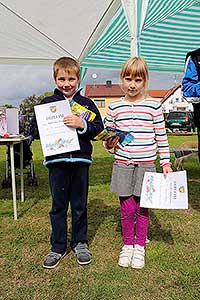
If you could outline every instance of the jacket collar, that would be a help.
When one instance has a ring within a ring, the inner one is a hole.
[[[54,94],[58,95],[59,96],[63,98],[61,99],[65,99],[65,97],[61,91],[57,88],[54,90]],[[72,97],[72,100],[75,96],[79,96],[81,91],[83,88],[80,88],[76,90]]]

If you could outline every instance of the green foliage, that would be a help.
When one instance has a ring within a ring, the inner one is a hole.
[[[19,107],[20,113],[20,133],[24,133],[22,134],[27,135],[29,134],[30,120],[34,113],[34,106],[40,103],[40,98],[33,94],[33,95],[26,98],[22,101]]]
[[[27,118],[30,118],[34,113],[34,106],[39,104],[43,98],[48,96],[52,95],[52,92],[47,92],[42,95],[41,95],[37,97],[34,93],[33,95],[26,98],[22,101],[19,107],[20,111],[20,114],[23,115],[27,116]]]
[[[39,96],[40,102],[43,98],[51,96],[52,94],[53,96],[53,92],[45,92],[43,95]]]
[[[2,107],[9,108],[16,108],[16,107],[10,104],[5,104],[3,105],[2,106]]]
[[[22,131],[25,135],[28,134],[29,130],[30,122],[30,118],[33,116],[34,112],[34,106],[39,104],[43,98],[49,96],[53,94],[51,92],[47,92],[42,95],[41,95],[37,97],[34,93],[33,95],[26,98],[22,101],[19,107],[21,117],[20,130],[20,134]],[[22,117],[23,115],[23,119],[22,121]]]
[[[19,107],[20,111],[20,114],[23,115],[27,116],[27,118],[30,118],[34,113],[34,106],[40,103],[40,97],[37,97],[34,93],[33,95],[26,98],[22,101]]]

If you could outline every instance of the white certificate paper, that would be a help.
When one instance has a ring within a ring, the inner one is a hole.
[[[61,100],[63,101],[58,101],[40,105],[37,105],[34,107],[37,121],[40,138],[43,152],[44,156],[48,156],[79,150],[80,148],[77,133],[75,128],[68,127],[64,124],[63,120],[65,115],[71,114],[71,109],[68,100]]]
[[[141,197],[140,204],[141,207],[151,208],[166,209],[188,209],[188,197],[187,178],[186,171],[178,171],[180,172],[167,173],[166,178],[165,178],[163,173],[145,172],[143,181]]]

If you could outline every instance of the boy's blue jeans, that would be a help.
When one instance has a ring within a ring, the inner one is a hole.
[[[88,188],[89,166],[88,164],[80,163],[60,163],[58,164],[52,164],[49,169],[49,180],[52,197],[52,207],[50,213],[49,212],[52,228],[51,239],[51,250],[58,253],[64,253],[67,248],[67,213],[70,202],[72,222],[71,235],[71,246],[73,247],[79,242],[87,242],[87,204]]]

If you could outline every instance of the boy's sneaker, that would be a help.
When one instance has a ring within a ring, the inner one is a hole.
[[[62,254],[55,252],[51,251],[46,257],[43,264],[43,267],[49,269],[55,268],[63,257],[67,254],[66,253]]]
[[[136,269],[140,269],[144,267],[145,263],[145,251],[144,247],[136,244],[134,248],[133,259],[132,257],[131,267]]]
[[[74,250],[77,260],[80,265],[85,265],[90,263],[92,259],[91,258],[91,254],[88,248],[88,247],[87,243],[83,243],[79,242],[74,248],[73,250]]]
[[[131,263],[132,258],[134,249],[133,246],[134,245],[124,245],[122,248],[122,249],[119,255],[118,265],[122,267],[128,267]]]

